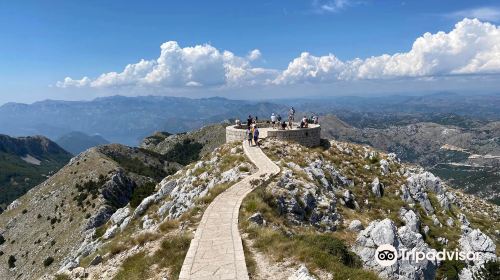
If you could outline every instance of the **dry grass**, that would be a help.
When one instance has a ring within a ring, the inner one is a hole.
[[[178,220],[166,220],[159,225],[159,229],[163,232],[169,232],[175,229],[179,228],[179,224],[180,224]]]
[[[159,234],[154,232],[146,231],[147,232],[142,232],[135,236],[134,236],[133,240],[133,244],[135,245],[142,246],[147,243],[153,241],[157,240],[162,236]]]

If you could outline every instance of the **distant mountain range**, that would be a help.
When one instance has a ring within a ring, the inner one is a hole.
[[[50,140],[42,136],[25,137],[13,138],[6,135],[0,135],[0,207],[3,208],[15,199],[22,195],[30,189],[42,182],[55,173],[69,161],[72,155]]]
[[[142,139],[156,131],[167,131],[171,133],[190,131],[208,124],[220,122],[226,119],[245,118],[249,114],[260,116],[261,118],[269,116],[273,112],[281,112],[286,113],[286,106],[263,102],[256,102],[232,100],[221,98],[191,99],[187,98],[151,96],[135,97],[112,96],[114,97],[98,98],[91,101],[55,101],[51,100],[36,102],[32,104],[8,103],[0,107],[0,133],[16,136],[33,135],[44,135],[52,139],[57,139],[73,131],[79,131],[89,135],[99,134],[110,142],[137,146]]]
[[[74,131],[66,134],[55,140],[56,143],[67,151],[75,155],[76,155],[92,147],[110,143],[100,135],[93,135],[91,136],[81,132]]]

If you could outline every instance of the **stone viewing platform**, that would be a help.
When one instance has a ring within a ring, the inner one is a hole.
[[[321,128],[319,124],[309,124],[307,128],[300,128],[300,124],[294,123],[293,129],[287,129],[285,130],[271,127],[270,123],[258,123],[257,126],[260,131],[259,138],[273,138],[278,140],[295,142],[308,147],[320,146],[320,136]],[[237,141],[242,141],[247,139],[246,133],[247,125],[236,126],[235,124],[230,126],[226,127],[226,143]]]

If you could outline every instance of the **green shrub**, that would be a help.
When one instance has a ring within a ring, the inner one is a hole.
[[[130,201],[130,205],[135,208],[136,207],[141,203],[143,199],[149,196],[153,193],[154,193],[156,185],[154,182],[149,182],[135,188],[132,194],[131,200]]]
[[[490,261],[492,260],[485,262],[483,266],[478,272],[474,273],[474,279],[487,280],[500,280],[500,263],[497,261]]]
[[[44,266],[47,267],[51,265],[53,263],[54,259],[53,257],[47,257],[43,262]]]
[[[8,260],[8,264],[9,268],[14,268],[16,267],[15,262],[17,261],[15,257],[16,256],[10,255]]]
[[[186,139],[181,143],[177,143],[163,156],[167,161],[171,161],[179,163],[183,165],[186,165],[192,162],[199,160],[201,151],[203,147],[203,145],[191,139]]]
[[[444,260],[440,266],[437,271],[437,276],[436,274],[437,279],[458,280],[460,271],[465,267],[465,263],[461,261],[455,260]]]

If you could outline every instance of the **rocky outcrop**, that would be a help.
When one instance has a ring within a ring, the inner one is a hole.
[[[136,183],[125,175],[125,173],[123,170],[119,170],[119,171],[112,175],[110,179],[102,186],[102,195],[108,202],[111,205],[118,208],[124,207],[130,200],[135,187],[136,187]]]
[[[460,250],[467,253],[472,253],[476,256],[473,262],[468,263],[468,266],[461,271],[460,278],[464,280],[473,279],[473,275],[479,271],[483,266],[485,262],[489,261],[493,261],[497,260],[496,251],[496,246],[492,239],[483,233],[478,229],[473,229],[467,226],[462,226],[462,232],[461,236],[459,240]]]
[[[412,210],[408,210],[404,208],[400,208],[399,214],[400,218],[409,229],[415,232],[419,232],[420,226],[420,220],[416,213]]]
[[[264,224],[264,219],[261,213],[258,212],[253,214],[248,218],[248,222],[249,221],[255,224],[260,226]]]
[[[278,212],[294,224],[311,224],[322,230],[334,230],[339,223],[340,214],[339,216],[335,210],[336,199],[333,192],[326,191],[329,187],[324,184],[314,184],[295,178],[293,171],[289,169],[284,169],[281,174],[277,182],[271,186],[273,195],[276,199],[276,203]],[[314,172],[318,174],[322,174],[318,171]]]
[[[108,221],[115,211],[116,209],[113,207],[106,204],[105,204],[98,209],[97,213],[90,218],[86,225],[84,229],[86,230],[94,228],[96,228],[103,225]]]
[[[403,249],[410,250],[414,249],[418,251],[427,252],[435,250],[430,248],[424,241],[422,235],[413,231],[409,227],[403,226],[398,229],[390,219],[372,221],[369,226],[364,230],[360,232],[354,245],[353,250],[359,256],[363,262],[364,267],[376,271],[381,277],[389,279],[433,279],[436,273],[437,263],[425,260],[418,262],[412,259],[408,260],[400,258],[392,265],[384,267],[378,264],[375,257],[376,250],[381,245],[388,244],[394,247],[398,252]]]
[[[443,189],[442,184],[440,179],[436,177],[430,172],[423,172],[419,173],[414,173],[410,174],[405,185],[400,188],[402,193],[401,197],[404,201],[409,203],[418,202],[423,208],[427,214],[433,214],[435,210],[434,209],[430,201],[427,192],[429,191],[441,196],[443,193]]]
[[[383,193],[383,186],[380,182],[378,177],[377,177],[372,181],[371,185],[371,189],[373,194],[377,197],[382,197]]]

